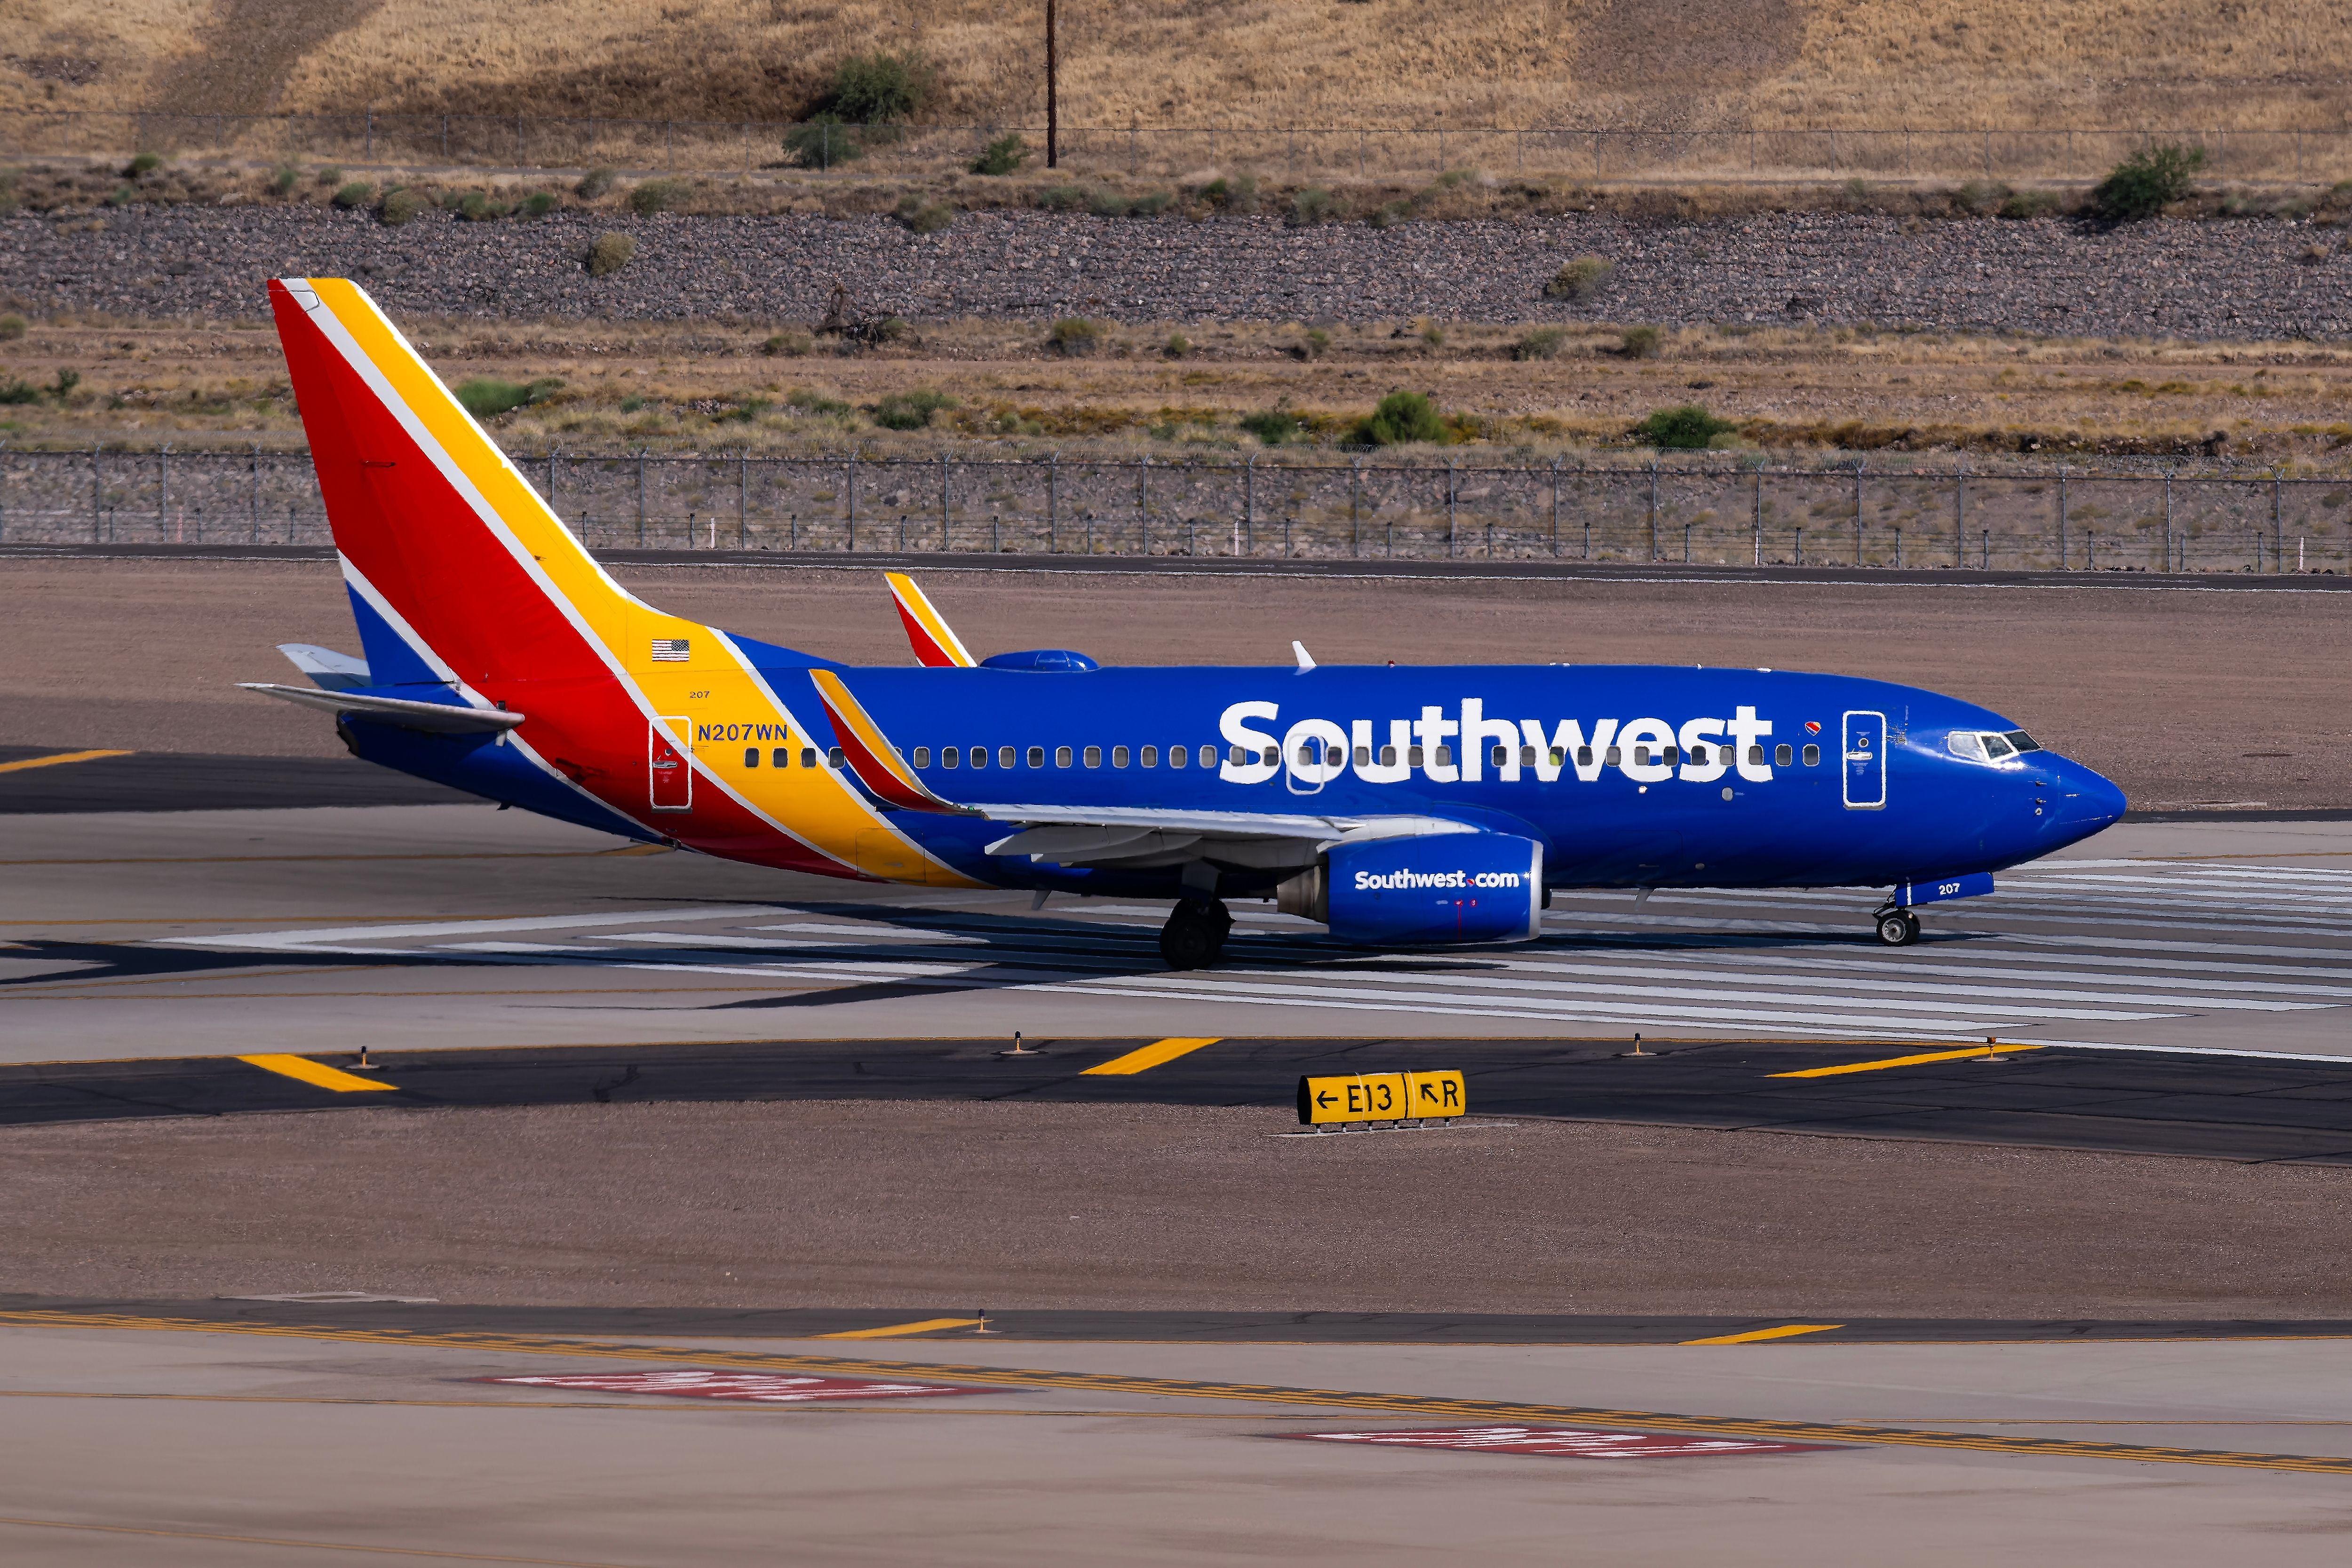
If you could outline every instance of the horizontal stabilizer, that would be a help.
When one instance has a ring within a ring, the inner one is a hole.
[[[457,734],[509,731],[526,721],[524,715],[512,712],[261,683],[238,683],[247,689],[331,713],[352,713],[400,727],[432,733]]]
[[[278,644],[278,650],[318,686],[329,691],[342,692],[374,685],[369,662],[320,646],[298,643]]]

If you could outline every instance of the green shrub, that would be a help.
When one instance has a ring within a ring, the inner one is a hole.
[[[1130,215],[1143,216],[1155,215],[1164,211],[1173,204],[1174,198],[1171,192],[1158,191],[1137,196],[1130,201],[1129,208]]]
[[[0,341],[15,341],[26,337],[28,323],[23,316],[13,314],[0,316]]]
[[[1604,258],[1589,254],[1577,256],[1562,266],[1544,288],[1545,298],[1580,303],[1590,302],[1612,279],[1614,264]]]
[[[273,172],[268,182],[269,190],[281,196],[289,193],[299,181],[300,172],[295,165],[289,163],[278,166]]]
[[[494,199],[486,192],[477,190],[464,193],[456,203],[456,211],[461,219],[470,222],[494,221],[507,216],[510,209],[504,204]]]
[[[735,404],[718,416],[720,421],[749,424],[773,406],[770,399],[748,395],[739,397]]]
[[[367,182],[353,182],[343,185],[335,191],[331,200],[335,208],[348,211],[366,206],[374,197],[374,187]]]
[[[40,389],[21,377],[0,382],[0,405],[29,405],[38,402],[42,394]]]
[[[1418,335],[1422,342],[1430,349],[1442,348],[1446,340],[1446,335],[1442,326],[1434,321],[1423,320],[1421,325]]]
[[[896,216],[914,234],[926,235],[937,232],[950,226],[954,217],[954,210],[941,204],[926,202],[920,196],[910,194],[901,198],[896,210]]]
[[[822,111],[787,131],[782,140],[782,150],[794,163],[804,168],[828,169],[863,157],[865,150],[861,141],[837,114]]]
[[[1309,186],[1297,193],[1292,199],[1292,220],[1297,226],[1312,226],[1338,216],[1341,204],[1339,199],[1329,190],[1318,186]]]
[[[2055,211],[2060,204],[2057,193],[2045,190],[2031,190],[2012,193],[1998,207],[1998,215],[2003,219],[2024,220],[2043,217]]]
[[[848,56],[836,64],[832,89],[824,108],[843,120],[857,125],[878,126],[902,121],[920,112],[935,92],[936,74],[929,63],[914,52],[898,53],[877,50],[871,54]]]
[[[1659,329],[1653,326],[1638,326],[1624,329],[1621,336],[1619,351],[1622,356],[1632,359],[1654,359],[1660,355],[1663,346],[1663,337]]]
[[[411,221],[425,210],[429,204],[422,193],[404,187],[394,187],[385,192],[377,212],[379,222],[386,226],[400,226]]]
[[[1566,340],[1566,329],[1556,326],[1546,326],[1534,329],[1525,334],[1514,347],[1514,359],[1521,361],[1551,360],[1557,358]]]
[[[1390,445],[1417,443],[1443,443],[1448,434],[1446,427],[1429,397],[1422,393],[1399,391],[1384,398],[1370,415],[1358,423],[1352,434],[1357,444]]]
[[[123,177],[132,179],[139,178],[162,167],[165,160],[160,155],[152,152],[142,152],[134,156],[122,171]]]
[[[628,193],[627,203],[632,211],[641,216],[652,216],[669,208],[684,198],[688,189],[682,182],[664,178],[642,182]]]
[[[1070,318],[1055,321],[1048,332],[1047,346],[1049,350],[1066,357],[1082,357],[1092,354],[1100,345],[1105,334],[1104,325],[1085,318]]]
[[[611,166],[600,166],[591,170],[575,184],[574,193],[583,200],[593,201],[601,197],[612,189],[617,176],[617,171]]]
[[[1654,412],[1633,429],[1649,445],[1663,449],[1706,449],[1716,437],[1738,429],[1735,423],[1717,419],[1699,405],[1687,405]]]
[[[1308,361],[1318,360],[1328,351],[1332,340],[1328,331],[1321,329],[1308,329],[1304,334],[1301,342],[1296,350],[1297,357]]]
[[[118,208],[127,205],[137,199],[137,193],[133,187],[123,183],[109,193],[104,200],[107,206]]]
[[[786,395],[786,404],[803,413],[836,417],[848,415],[854,412],[850,404],[808,389],[796,389]]]
[[[891,316],[871,325],[866,334],[868,340],[877,345],[896,343],[914,340],[916,335],[912,325],[902,318]]]
[[[532,400],[530,385],[491,378],[475,378],[463,382],[454,389],[454,396],[477,419],[492,418],[525,405]]]
[[[1300,433],[1301,422],[1297,415],[1278,405],[1275,410],[1244,415],[1237,422],[1240,427],[1254,436],[1265,446],[1283,445]]]
[[[619,233],[608,233],[599,236],[589,248],[584,258],[584,265],[591,277],[602,277],[618,271],[632,259],[636,250],[636,241],[630,235]]]
[[[1411,204],[1399,199],[1385,204],[1376,210],[1368,220],[1370,226],[1384,230],[1397,226],[1407,221],[1412,214]]]
[[[1982,216],[1994,214],[2011,193],[2006,185],[1992,182],[1971,180],[1959,186],[1953,193],[1953,201],[1960,210],[1971,215]]]
[[[52,385],[44,390],[61,404],[77,388],[81,379],[78,371],[61,368],[57,371]]]
[[[2112,224],[2143,221],[2158,215],[2166,206],[2187,198],[2192,193],[2194,174],[2203,167],[2206,158],[2203,148],[2162,144],[2143,149],[2120,162],[2091,193],[2094,209],[2102,219]]]
[[[989,176],[1001,176],[1017,172],[1031,154],[1022,136],[1017,133],[1010,133],[989,143],[970,167],[971,173]]]
[[[1046,186],[1036,193],[1036,204],[1046,211],[1076,211],[1087,204],[1087,193],[1076,185],[1065,183]]]
[[[884,428],[898,431],[912,431],[928,427],[937,411],[956,406],[956,399],[933,389],[919,388],[906,392],[888,394],[880,399],[874,411],[874,422]]]
[[[1259,203],[1258,183],[1254,175],[1242,174],[1229,177],[1220,176],[1200,189],[1200,196],[1211,205],[1220,210],[1238,214],[1251,214],[1257,211]]]
[[[521,210],[528,215],[533,217],[541,217],[555,210],[559,204],[559,197],[551,192],[541,191],[532,193],[522,204]]]
[[[803,357],[811,351],[812,340],[806,334],[793,330],[772,335],[764,340],[761,347],[761,353],[770,357]]]
[[[1088,193],[1087,200],[1087,210],[1097,216],[1116,217],[1128,215],[1133,204],[1132,199],[1120,193],[1105,188],[1099,188]]]
[[[1171,334],[1163,348],[1163,353],[1170,359],[1181,359],[1188,356],[1192,347],[1187,338],[1180,332]],[[5,335],[5,324],[0,324],[0,335]],[[21,319],[18,326],[21,333]]]
[[[343,171],[335,165],[320,168],[314,174],[314,183],[322,188],[335,187],[343,183]]]

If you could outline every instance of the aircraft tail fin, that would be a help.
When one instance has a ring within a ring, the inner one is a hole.
[[[974,667],[976,663],[950,626],[910,577],[896,571],[885,574],[898,613],[918,662],[928,667]]]

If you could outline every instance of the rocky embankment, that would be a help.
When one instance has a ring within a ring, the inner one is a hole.
[[[1771,214],[1655,227],[1596,214],[1527,220],[1411,223],[1382,231],[1354,222],[1297,229],[1273,218],[1107,218],[1022,212],[961,213],[946,231],[919,236],[890,218],[554,215],[472,224],[433,212],[397,228],[328,209],[158,207],[67,219],[24,215],[0,221],[0,306],[32,315],[93,312],[142,319],[254,319],[263,314],[262,280],[275,275],[355,276],[399,318],[728,319],[769,324],[816,321],[838,282],[862,315],[915,319],[1097,317],[1126,320],[1382,320],[1842,324],[2067,335],[2240,340],[2352,336],[2352,256],[2333,229],[2281,220],[2151,223],[2106,232],[2062,220],[1916,222],[1874,214]],[[1582,304],[1546,299],[1543,287],[1566,260],[1590,253],[1615,264],[1612,281]],[[582,258],[596,235],[619,229],[638,240],[635,258],[611,277],[590,277]]]

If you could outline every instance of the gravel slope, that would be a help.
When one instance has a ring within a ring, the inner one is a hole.
[[[2334,249],[2334,232],[2284,221],[2158,222],[2107,233],[2051,220],[1935,222],[1906,234],[1902,220],[1874,214],[1780,214],[1655,228],[1605,216],[1291,228],[1276,219],[1111,219],[1023,212],[964,214],[944,233],[919,237],[888,218],[553,215],[544,220],[465,224],[434,213],[395,230],[328,209],[154,207],[65,222],[26,215],[0,221],[0,304],[37,314],[95,311],[132,318],[253,319],[262,314],[260,280],[276,273],[359,276],[395,316],[814,321],[838,279],[864,312],[927,319],[1087,314],[1127,320],[1372,319],[1797,322],[2201,339],[2330,338],[2352,334],[2352,255]],[[1613,285],[1581,307],[1544,300],[1542,287],[1566,258],[1590,251],[1618,264]],[[617,228],[637,235],[638,257],[614,277],[592,280],[578,259],[597,233]]]

